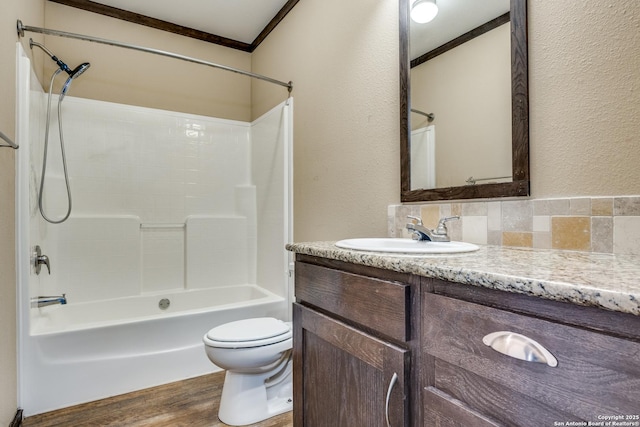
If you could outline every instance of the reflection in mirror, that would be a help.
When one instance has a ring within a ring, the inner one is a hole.
[[[511,100],[509,0],[479,2],[475,0],[442,2],[437,19],[428,24],[420,24],[411,19],[409,40],[411,51],[410,93],[411,105],[411,189],[451,187],[491,180],[511,181]],[[455,38],[461,42],[445,52],[441,46]],[[434,117],[437,112],[437,120],[429,121],[427,117],[415,111],[430,111]],[[453,38],[449,41],[441,37],[446,30]],[[434,47],[432,41],[439,38],[445,43]],[[481,4],[480,14],[474,11]],[[459,15],[468,19],[458,19]]]
[[[526,0],[484,0],[454,0],[438,1],[438,15],[430,23],[418,24],[407,19],[411,0],[400,0],[401,4],[401,54],[401,90],[401,122],[403,126],[402,143],[402,201],[412,201],[528,195],[528,103],[526,65]]]

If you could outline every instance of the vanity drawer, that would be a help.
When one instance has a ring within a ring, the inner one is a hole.
[[[405,283],[383,280],[301,262],[297,262],[295,270],[295,295],[298,302],[308,304],[330,312],[338,316],[397,340],[405,342],[409,340],[409,309],[410,285]]]
[[[480,413],[500,425],[545,426],[572,420],[599,422],[598,416],[610,414],[637,416],[640,412],[640,343],[600,333],[425,292],[422,297],[422,348],[427,368],[426,387],[423,391],[424,413],[429,414],[429,400],[434,400],[434,390],[440,395],[448,396],[468,410]],[[548,350],[558,362],[555,368],[546,364],[521,360],[500,353],[484,343],[482,339],[490,333],[506,331],[522,335],[534,340]],[[567,304],[567,310],[574,308]]]

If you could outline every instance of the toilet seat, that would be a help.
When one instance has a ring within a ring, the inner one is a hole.
[[[246,348],[263,346],[281,342],[292,337],[291,325],[274,318],[266,317],[240,320],[221,325],[210,330],[205,336],[205,343],[210,346],[221,348]]]

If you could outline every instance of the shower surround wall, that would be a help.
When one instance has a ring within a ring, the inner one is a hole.
[[[201,339],[207,330],[222,323],[249,317],[271,316],[288,320],[290,291],[288,272],[289,257],[283,246],[291,239],[290,163],[292,98],[250,123],[130,106],[66,96],[62,105],[64,138],[73,202],[71,217],[60,225],[46,223],[38,213],[37,198],[42,161],[46,97],[30,68],[28,57],[21,53],[19,74],[19,126],[23,139],[18,165],[19,339],[19,403],[28,415],[202,374],[216,370],[205,355]],[[67,211],[57,125],[57,97],[53,98],[48,163],[44,205],[47,216],[56,220]],[[28,307],[31,296],[66,294],[68,304],[37,308]],[[43,265],[40,275],[34,274],[29,258],[35,244],[51,259],[51,275]],[[167,310],[159,308],[159,300],[166,298],[172,302]]]
[[[81,99],[66,96],[63,104],[63,125],[73,199],[72,217],[61,225],[43,224],[39,244],[52,261],[52,274],[42,276],[40,293],[57,294],[66,293],[70,303],[131,296],[150,292],[256,283],[256,189],[251,180],[251,124]],[[54,156],[50,161],[45,190],[48,216],[63,215],[66,197],[60,163]],[[50,153],[59,152],[56,128],[51,134]]]

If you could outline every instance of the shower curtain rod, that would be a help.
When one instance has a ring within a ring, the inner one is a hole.
[[[170,52],[129,44],[116,41],[56,30],[23,25],[21,20],[17,20],[17,32],[20,37],[24,37],[24,32],[26,31],[43,34],[76,39],[104,44],[118,47],[136,50],[186,61],[236,73],[265,81],[282,86],[286,87],[291,94],[293,87],[292,81],[286,82],[280,81],[269,77],[254,73],[249,72],[231,67],[210,62]]]
[[[10,148],[17,149],[20,147],[12,141],[9,137],[2,132],[0,130],[0,139],[4,140],[9,145],[0,145],[0,148]]]
[[[414,113],[422,115],[427,117],[429,122],[433,121],[435,118],[435,114],[433,113],[426,113],[420,110],[415,109],[411,108],[410,111]]]

